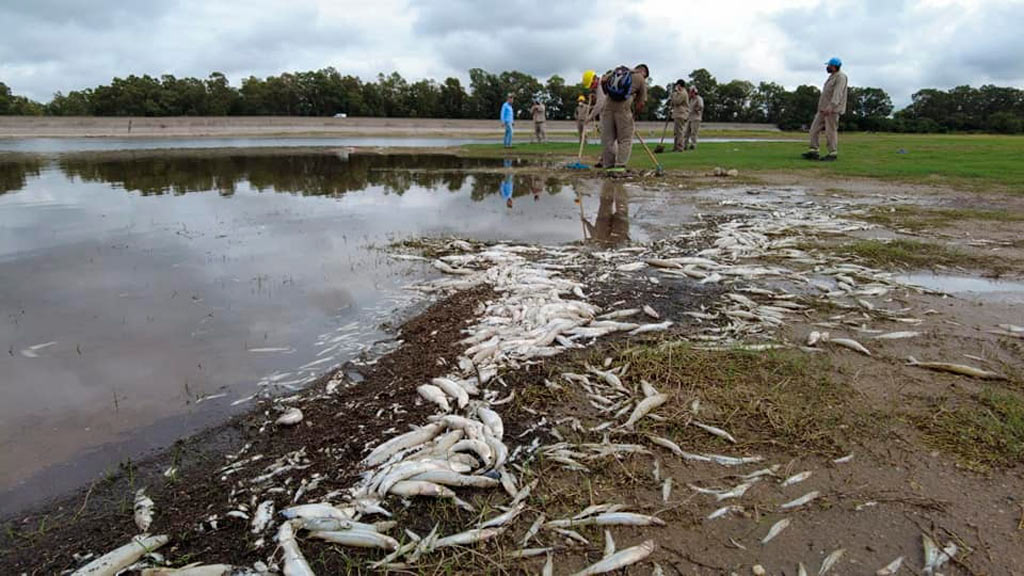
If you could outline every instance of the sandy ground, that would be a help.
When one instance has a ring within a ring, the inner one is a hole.
[[[26,117],[0,116],[0,138],[72,138],[135,137],[142,138],[165,137],[285,137],[289,136],[352,137],[498,137],[504,132],[497,120],[470,120],[383,118],[257,117],[164,117],[158,118],[136,117]],[[777,126],[767,124],[705,123],[702,130],[734,130],[778,132]],[[548,121],[548,132],[552,134],[576,133],[575,123],[570,121]],[[638,122],[638,130],[651,132],[662,129],[662,122]],[[521,119],[517,124],[519,132],[532,131],[532,123]]]
[[[542,512],[556,518],[592,503],[614,502],[666,520],[668,527],[615,529],[619,550],[653,538],[660,546],[651,559],[629,570],[630,574],[650,574],[653,560],[674,575],[748,574],[759,564],[770,574],[796,575],[798,561],[815,574],[828,554],[844,550],[831,575],[871,574],[900,555],[905,557],[903,574],[922,574],[921,535],[957,545],[959,553],[941,572],[948,575],[1024,575],[1024,466],[1019,462],[970,462],[962,456],[966,446],[939,447],[925,434],[929,422],[988,389],[1018,395],[1024,382],[1023,341],[990,330],[1002,321],[1024,324],[1021,304],[932,294],[900,294],[877,305],[902,309],[922,320],[910,327],[892,320],[884,330],[916,330],[922,335],[908,340],[872,341],[852,317],[834,332],[870,343],[871,358],[834,346],[806,353],[834,387],[828,398],[837,404],[809,407],[836,415],[837,424],[798,446],[776,440],[767,428],[802,425],[785,421],[792,406],[736,406],[736,412],[755,410],[764,420],[736,421],[729,412],[718,416],[741,439],[738,447],[687,430],[690,388],[666,389],[682,408],[663,411],[664,419],[647,430],[683,438],[698,451],[756,450],[769,462],[779,463],[778,478],[810,470],[810,479],[787,489],[774,480],[761,482],[736,512],[714,521],[706,517],[723,504],[686,486],[735,486],[739,473],[658,453],[659,477],[653,477],[650,456],[615,459],[583,476],[542,461],[533,472],[541,479],[522,521],[502,540],[448,554],[417,567],[413,572],[537,573],[544,560],[501,562],[502,555],[517,548],[527,525]],[[215,478],[223,455],[250,441],[269,460],[300,447],[333,455],[329,467],[312,469],[329,475],[317,494],[346,487],[355,474],[364,442],[387,427],[401,427],[422,419],[427,409],[415,401],[414,384],[439,374],[457,356],[459,332],[478,303],[494,296],[486,291],[470,291],[440,302],[401,330],[404,345],[355,379],[347,372],[342,393],[310,405],[304,426],[267,436],[257,431],[264,414],[256,411],[42,509],[11,519],[0,543],[0,564],[9,572],[51,573],[76,566],[74,553],[109,550],[134,534],[129,506],[131,489],[147,484],[160,509],[154,529],[176,535],[168,557],[249,564],[266,557],[244,523],[224,519],[215,526],[204,520],[221,509],[229,487]],[[719,201],[800,188],[807,202],[849,202],[851,214],[877,204],[1024,211],[1021,196],[977,196],[951,190],[858,180],[821,182],[775,175],[752,184],[674,174],[664,178],[630,180],[639,191],[672,190],[723,218],[731,208]],[[663,344],[690,333],[695,325],[683,321],[666,337],[611,341],[591,350],[505,375],[508,384],[521,392],[506,418],[507,437],[526,445],[534,436],[528,426],[539,419],[579,418],[586,429],[605,419],[579,394],[551,391],[543,381],[608,355],[616,365],[629,359],[631,346]],[[1018,223],[959,220],[932,229],[869,231],[879,238],[906,237],[958,247],[976,258],[946,273],[991,275],[987,257],[999,256],[1002,275],[1019,279],[1024,269]],[[654,284],[641,274],[636,281],[592,291],[598,304],[623,307],[651,304],[665,317],[709,305],[720,293],[696,284]],[[589,527],[579,530],[592,544],[578,546],[546,534],[536,543],[559,547],[555,574],[569,573],[601,558],[603,531]],[[414,504],[395,519],[423,535],[438,521],[450,532],[475,518],[449,506]],[[1008,381],[990,384],[956,375],[935,373],[905,365],[906,356],[975,364],[1010,375]],[[303,541],[304,550],[325,574],[352,571],[374,555]],[[837,310],[824,305],[810,309],[780,332],[779,339],[795,347],[823,323],[835,322]],[[387,423],[338,419],[350,405],[385,406],[409,405],[410,412]],[[792,525],[768,546],[760,541],[779,518],[778,505],[812,491],[820,496],[791,515]],[[770,363],[759,373],[774,387],[792,384]],[[484,491],[467,495],[476,506],[502,504],[502,496]],[[600,434],[579,435],[561,427],[572,439],[600,441]],[[675,491],[665,497],[663,479],[675,478]],[[169,465],[179,468],[175,481],[162,478]],[[823,242],[812,249],[830,251]],[[835,461],[850,452],[854,459]]]

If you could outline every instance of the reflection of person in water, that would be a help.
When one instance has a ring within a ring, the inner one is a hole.
[[[543,181],[541,177],[536,175],[531,177],[530,184],[531,188],[531,192],[533,196],[533,201],[538,201],[540,198],[540,194],[543,188]]]
[[[602,184],[597,215],[594,223],[591,224],[580,214],[586,231],[590,236],[590,241],[605,244],[615,245],[629,242],[629,227],[628,194],[621,182],[606,180]]]
[[[506,205],[510,210],[513,206],[514,180],[513,173],[510,171],[506,173],[500,185],[500,191],[501,197],[506,201]],[[503,167],[506,169],[510,169],[512,165],[511,159],[507,158],[503,160]]]

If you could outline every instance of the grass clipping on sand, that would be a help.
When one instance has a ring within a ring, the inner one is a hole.
[[[664,421],[645,420],[641,427],[651,433],[663,435],[695,448],[694,442],[704,443],[703,449],[722,448],[726,445],[722,439],[696,432],[689,424],[693,419],[728,429],[743,447],[753,449],[774,448],[835,456],[845,452],[852,432],[865,426],[869,420],[865,413],[852,409],[858,394],[848,385],[832,382],[829,358],[788,350],[761,352],[731,351],[703,351],[681,343],[664,343],[660,345],[627,348],[621,354],[617,362],[629,362],[632,381],[645,380],[672,398],[659,413],[666,417]],[[695,401],[699,401],[697,415],[693,411]]]
[[[915,414],[910,418],[923,434],[927,444],[934,448],[955,455],[963,467],[978,471],[985,471],[994,466],[1011,466],[1024,460],[1024,401],[1019,394],[989,387],[972,396],[973,402],[966,402],[953,406],[946,402],[937,406],[926,414]]]

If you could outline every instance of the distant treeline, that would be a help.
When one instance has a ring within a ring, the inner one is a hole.
[[[326,68],[321,70],[242,79],[241,88],[233,87],[222,73],[212,73],[207,79],[140,76],[113,79],[110,84],[64,94],[58,93],[45,105],[14,94],[0,81],[0,114],[67,116],[223,116],[228,115],[331,116],[342,112],[350,116],[494,119],[506,93],[516,93],[517,117],[525,118],[534,96],[545,100],[550,119],[571,119],[583,87],[555,75],[543,81],[516,70],[494,74],[478,68],[469,70],[470,86],[464,87],[459,79],[450,76],[442,82],[426,79],[410,83],[398,73],[380,74],[374,82]],[[910,106],[895,112],[890,96],[882,88],[850,87],[848,112],[841,121],[845,130],[917,132],[982,131],[1004,133],[1024,132],[1024,90],[986,85],[979,88],[960,86],[947,91],[926,88],[914,94]],[[689,74],[688,80],[697,85],[705,101],[704,121],[770,123],[787,130],[803,128],[813,118],[820,90],[817,86],[804,85],[790,91],[772,81],[755,84],[740,79],[720,84],[708,70],[698,69]],[[669,86],[652,84],[642,120],[665,120]]]

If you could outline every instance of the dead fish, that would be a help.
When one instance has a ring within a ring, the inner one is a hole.
[[[147,537],[137,536],[128,543],[100,557],[75,571],[71,576],[113,576],[136,562],[144,555],[154,551],[167,543],[170,538],[165,535]]]
[[[805,344],[809,347],[814,347],[822,338],[822,333],[818,331],[813,331],[809,333]]]
[[[840,548],[828,555],[823,561],[818,573],[818,576],[824,576],[840,559],[845,554],[845,549]]]
[[[331,518],[341,520],[350,520],[353,518],[344,511],[327,503],[314,503],[294,506],[281,510],[280,515],[287,519],[306,519]]]
[[[668,329],[673,325],[673,321],[665,321],[665,322],[654,324],[644,324],[630,331],[628,335],[636,335],[653,332],[663,331]]]
[[[303,420],[303,414],[300,408],[292,407],[286,410],[283,414],[276,419],[275,424],[285,426],[289,426],[297,424]]]
[[[455,493],[450,489],[444,486],[430,482],[406,480],[397,482],[388,490],[389,494],[404,497],[409,497],[418,496],[440,498],[455,498]]]
[[[504,429],[501,417],[494,411],[484,406],[480,406],[477,410],[477,414],[486,427],[487,426],[495,437],[499,440],[503,438]]]
[[[455,546],[463,546],[490,539],[502,534],[505,529],[504,527],[494,528],[474,529],[439,539],[433,545],[433,549]]]
[[[781,505],[780,509],[786,510],[802,506],[812,501],[820,496],[819,491],[812,491],[796,499]]]
[[[585,545],[589,545],[591,543],[587,539],[577,532],[569,529],[559,528],[552,528],[551,530],[569,539],[580,543]]]
[[[667,478],[664,482],[662,488],[662,492],[663,502],[667,503],[670,497],[671,492],[672,488],[672,478]]]
[[[1007,380],[1006,376],[1001,374],[972,367],[967,365],[939,362],[919,362],[912,356],[908,358],[908,365],[938,371],[953,373],[981,379],[1000,380]]]
[[[420,473],[409,479],[426,481],[451,487],[490,488],[500,485],[500,480],[486,476],[476,475],[465,475],[449,470],[435,469]]]
[[[630,429],[641,419],[651,411],[665,403],[669,397],[665,394],[657,394],[646,398],[637,404],[629,418],[623,425],[623,428]]]
[[[842,464],[847,463],[853,460],[854,454],[852,453],[842,457],[832,460],[833,464]]]
[[[480,524],[478,528],[483,529],[503,526],[515,519],[522,511],[525,507],[525,502],[521,502],[506,512]]]
[[[450,412],[451,408],[443,391],[436,386],[429,384],[425,384],[417,387],[417,391],[421,397],[428,401],[437,405],[445,412]]]
[[[469,395],[465,388],[457,384],[453,381],[445,378],[436,378],[432,380],[432,385],[440,389],[449,396],[455,399],[459,408],[465,408],[469,401]]]
[[[790,525],[791,521],[787,518],[783,518],[772,525],[767,534],[761,541],[762,545],[766,544],[776,537],[786,528]]]
[[[829,342],[855,351],[870,357],[871,355],[870,351],[861,344],[855,340],[844,338],[831,338]]]
[[[656,319],[660,319],[659,313],[649,305],[643,305],[642,309],[645,314],[650,317]]]
[[[615,320],[633,316],[642,312],[642,310],[634,308],[610,312],[596,317],[600,320]]]
[[[646,259],[646,264],[656,268],[677,269],[681,269],[683,266],[679,263],[667,260],[661,259]]]
[[[180,568],[148,568],[141,571],[142,576],[227,576],[234,571],[234,566],[225,564],[207,565],[202,565],[198,563],[194,563]]]
[[[540,529],[546,519],[545,515],[541,513],[527,531],[521,543],[521,547],[525,548],[530,539],[534,537]]]
[[[724,430],[713,426],[707,425],[693,420],[692,424],[716,436],[724,439],[733,444],[737,443],[736,439],[730,434]]]
[[[935,542],[927,535],[922,534],[922,540],[924,552],[925,565],[923,569],[923,574],[928,575],[932,575],[954,556],[958,550],[957,546],[950,542],[945,548],[939,549]]]
[[[438,435],[443,429],[442,424],[432,423],[415,430],[393,438],[381,444],[363,459],[363,464],[370,467],[376,466],[386,461],[393,455],[403,450],[428,442]]]
[[[903,563],[904,557],[900,556],[885,566],[875,572],[876,576],[895,576],[899,571]]]
[[[607,512],[601,514],[580,518],[562,519],[549,521],[545,524],[545,528],[563,528],[594,525],[601,526],[664,526],[666,522],[656,517],[626,512]]]
[[[880,334],[872,337],[877,340],[889,340],[906,339],[916,337],[920,335],[920,332],[912,331],[899,331],[895,332]]]
[[[399,545],[398,541],[391,537],[377,532],[360,530],[347,530],[345,531],[335,531],[331,532],[325,531],[310,532],[309,537],[349,547],[381,549],[391,551],[397,549]]]
[[[550,554],[548,554],[544,565],[542,569],[542,576],[553,576],[554,572],[553,567],[553,556]]]
[[[653,553],[656,547],[654,540],[648,540],[639,545],[625,549],[594,564],[574,574],[574,576],[589,576],[611,572],[642,561]]]
[[[1018,326],[1011,324],[999,324],[998,327],[999,328],[1006,331],[1011,333],[1024,334],[1024,327]]]
[[[730,513],[739,513],[744,511],[744,507],[737,505],[730,505],[719,508],[707,516],[707,519],[710,520],[716,519],[726,515]]]
[[[798,567],[797,576],[809,576],[805,567],[802,563],[798,563]]]
[[[555,548],[549,547],[545,547],[541,548],[525,548],[508,553],[508,558],[519,559],[526,558],[530,558],[550,553]]]
[[[145,495],[145,488],[141,488],[136,493],[133,505],[134,521],[136,525],[142,533],[146,533],[153,520],[153,511],[154,501]]]
[[[646,267],[648,265],[644,262],[635,262],[631,263],[625,264],[615,267],[617,271],[628,272],[633,272],[638,271]]]
[[[807,479],[812,475],[812,471],[805,471],[791,476],[783,481],[780,485],[780,487],[786,487],[802,482]]]
[[[260,503],[256,511],[253,516],[251,533],[256,534],[263,532],[273,515],[274,507],[274,500],[267,500]]]
[[[645,397],[650,397],[658,394],[658,391],[649,383],[645,380],[640,381],[642,391]]]
[[[605,538],[605,544],[603,552],[602,558],[607,558],[614,554],[616,550],[616,545],[610,531],[606,529],[604,532]]]
[[[738,466],[760,462],[764,459],[760,456],[744,457],[734,457],[712,454],[706,454],[702,457],[710,461],[725,466]]]

